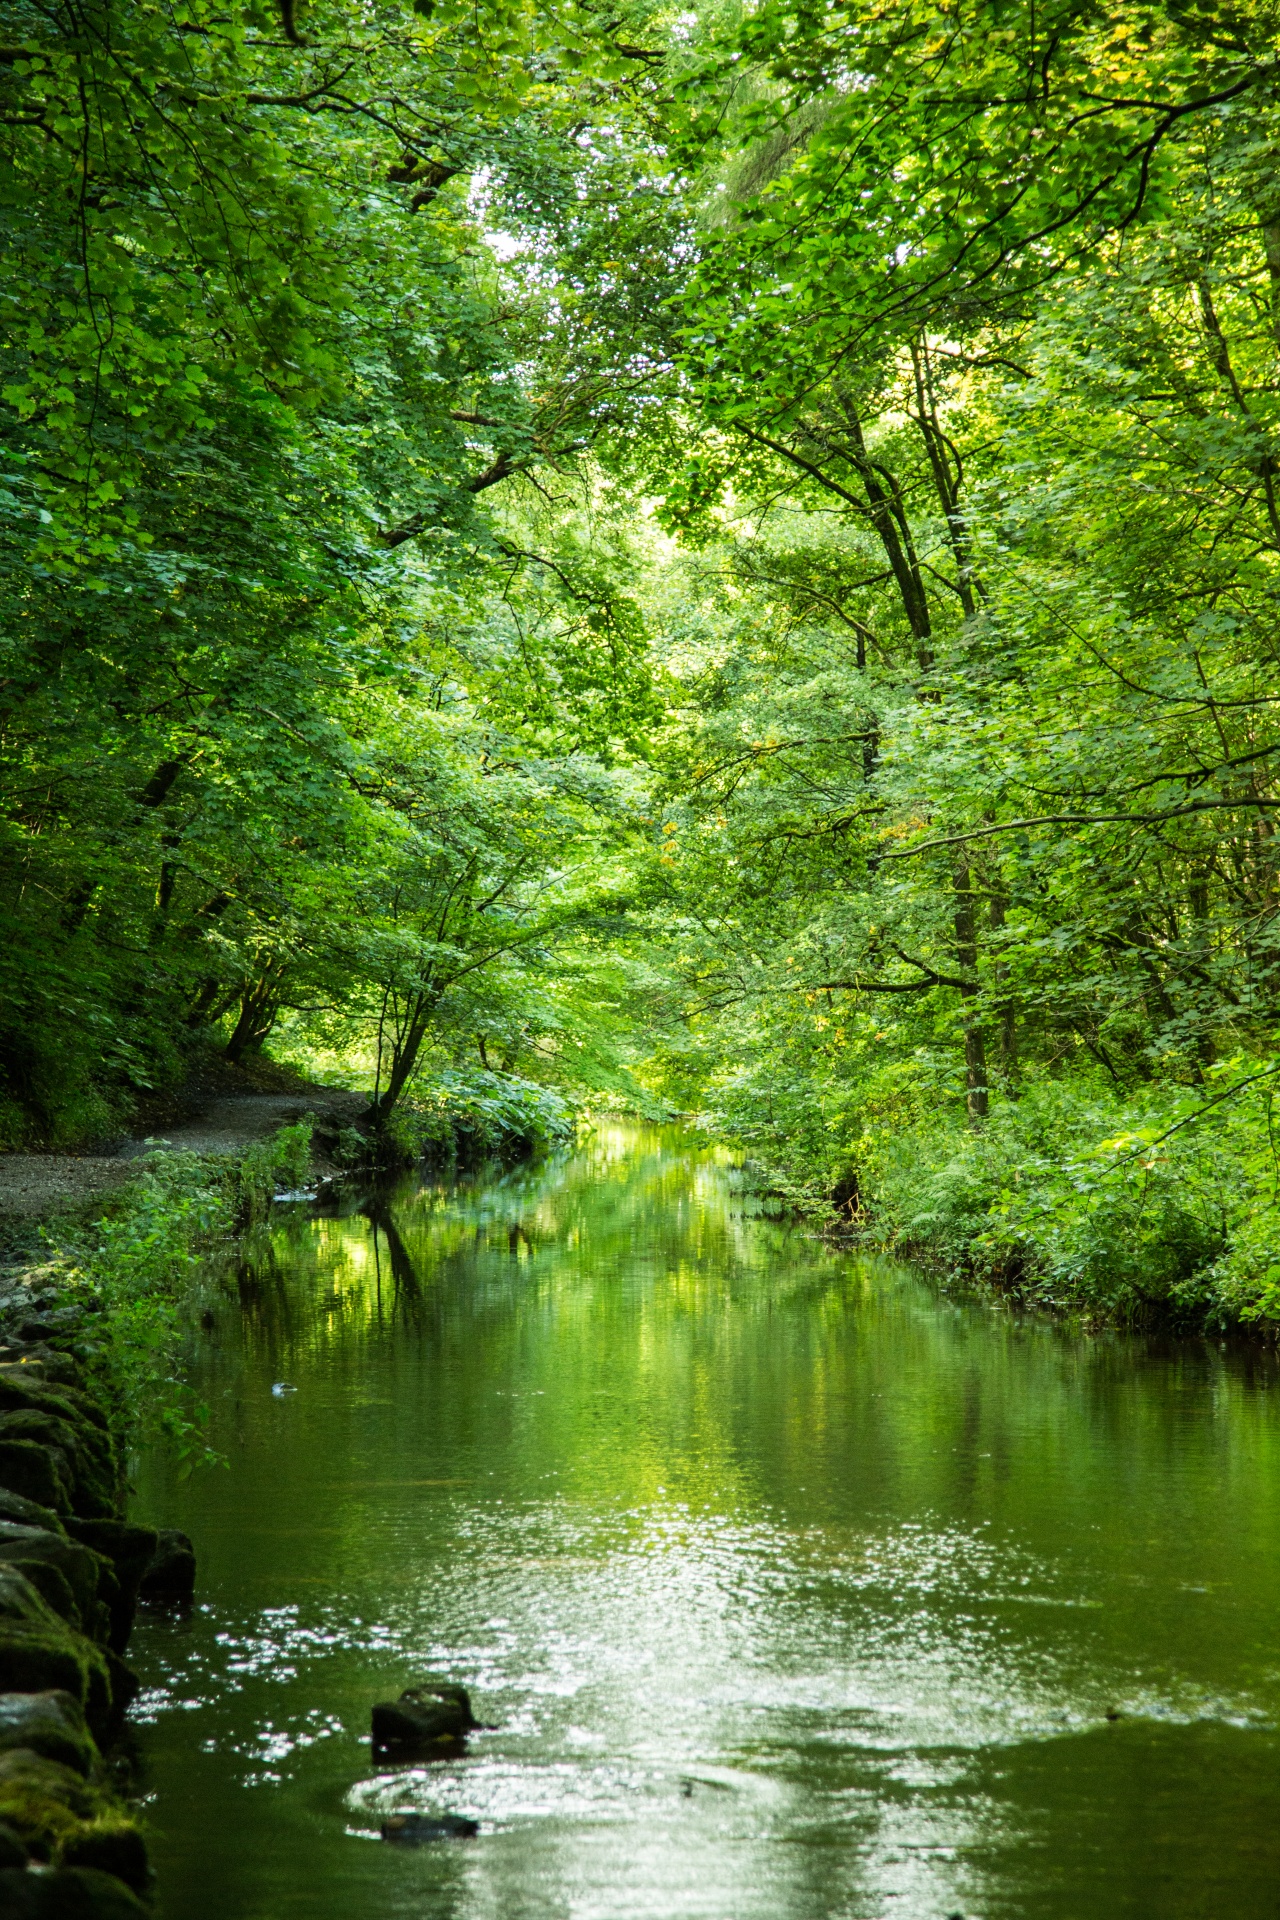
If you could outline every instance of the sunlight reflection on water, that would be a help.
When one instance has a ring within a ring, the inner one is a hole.
[[[164,1911],[176,1920],[258,1920],[367,1911],[442,1920],[507,1915],[732,1920],[905,1916],[1269,1915],[1280,1878],[1279,1658],[1274,1635],[1280,1477],[1274,1367],[1206,1349],[1080,1339],[937,1296],[909,1275],[862,1263],[741,1212],[717,1164],[678,1139],[618,1127],[569,1162],[468,1193],[424,1186],[361,1216],[283,1225],[197,1361],[231,1470],[178,1490],[157,1458],[145,1464],[143,1507],[192,1533],[202,1553],[201,1605],[184,1627],[148,1623],[136,1645],[147,1688],[136,1712],[150,1759]],[[429,1669],[469,1683],[486,1730],[452,1758],[395,1771],[370,1767],[368,1708]],[[388,1812],[461,1812],[481,1821],[481,1839],[413,1852],[366,1844]]]

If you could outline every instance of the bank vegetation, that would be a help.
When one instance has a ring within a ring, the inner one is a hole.
[[[210,1052],[275,1054],[368,1090],[371,1127],[387,1129],[434,1074],[512,1076],[569,1100],[699,1112],[787,1196],[947,1269],[1107,1320],[1270,1326],[1280,1319],[1275,668],[1280,550],[1280,16],[1265,5],[1109,4],[518,6],[14,4],[2,8],[4,291],[0,964],[3,1139],[12,1147],[74,1145],[115,1131]]]

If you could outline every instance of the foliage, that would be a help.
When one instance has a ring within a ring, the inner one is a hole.
[[[161,1429],[174,1441],[184,1473],[210,1458],[203,1437],[206,1410],[194,1402],[177,1366],[184,1298],[200,1265],[229,1248],[235,1235],[262,1218],[280,1181],[300,1185],[309,1165],[311,1125],[299,1121],[237,1156],[155,1151],[140,1162],[138,1172],[100,1218],[85,1227],[71,1225],[43,1230],[46,1258],[61,1287],[95,1311],[99,1337],[95,1362],[121,1421],[135,1435]]]
[[[607,130],[629,92],[607,22],[587,12],[314,3],[300,33],[255,0],[168,8],[110,0],[44,8],[13,0],[0,53],[4,487],[0,492],[0,1077],[0,1146],[71,1144],[114,1131],[212,1045],[237,1058],[261,1046],[285,1009],[385,1026],[388,1004],[407,1005],[386,1112],[412,1070],[424,1019],[460,1017],[456,987],[525,947],[527,974],[546,964],[552,935],[591,903],[590,862],[565,836],[619,810],[608,776],[655,715],[644,627],[621,579],[625,556],[590,541],[590,449],[633,405],[623,338],[556,279],[554,259],[591,255],[582,116]],[[504,218],[524,224],[528,264],[507,271],[490,232]],[[559,473],[577,508],[547,527],[542,497]],[[574,894],[553,919],[530,903],[554,898],[570,863]]]
[[[1188,1131],[1160,1150],[1143,1145],[1162,1131],[1169,1109],[1120,1104],[1103,1086],[1062,1086],[1047,1081],[1017,1102],[999,1102],[985,1128],[940,1138],[924,1130],[882,1141],[876,1169],[877,1233],[961,1275],[977,1277],[1053,1306],[1083,1310],[1098,1319],[1143,1322],[1173,1317],[1194,1325],[1221,1308],[1212,1269],[1238,1219],[1271,1198],[1241,1187],[1239,1160],[1214,1131]]]
[[[680,307],[690,446],[677,471],[654,461],[660,518],[678,542],[648,618],[671,638],[674,722],[660,744],[664,796],[653,836],[667,895],[651,919],[684,979],[710,1117],[761,1160],[773,1185],[816,1204],[839,1192],[948,1264],[1040,1275],[1045,1295],[1115,1316],[1265,1313],[1270,1204],[1256,1132],[1210,1101],[1219,1074],[1269,1060],[1277,1021],[1274,698],[1280,219],[1274,188],[1276,19],[1266,10],[959,7],[776,8],[766,2],[735,20],[711,20],[682,77],[672,130],[685,166],[701,165],[702,234]],[[1108,1136],[1180,1116],[1187,1103],[1204,1105],[1213,1176],[1110,1174],[1095,1195],[1080,1165]],[[1018,1157],[1049,1213],[995,1215]],[[1076,1121],[1043,1130],[1054,1098]]]
[[[211,1047],[248,1055],[273,1036],[373,1087],[369,1119],[390,1155],[464,1124],[487,1146],[555,1129],[507,1107],[517,1070],[560,1094],[702,1107],[794,1199],[879,1217],[883,1233],[1097,1314],[1275,1318],[1279,1294],[1257,1094],[1280,1020],[1275,675],[1280,518],[1280,22],[1268,6],[885,4],[509,9],[314,0],[303,26],[260,5],[15,4],[4,54],[5,221],[0,779],[0,1124],[6,1144],[61,1144],[108,1131]],[[1151,1167],[1107,1165],[1104,1141],[1179,1125]]]
[[[425,1156],[470,1164],[487,1159],[516,1159],[572,1142],[578,1127],[573,1107],[552,1089],[512,1075],[469,1069],[462,1071],[442,1070],[417,1085],[413,1100],[398,1111],[391,1143],[409,1162]]]

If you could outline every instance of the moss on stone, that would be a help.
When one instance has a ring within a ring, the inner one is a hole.
[[[140,1896],[148,1893],[153,1877],[143,1835],[135,1823],[121,1816],[106,1816],[82,1827],[62,1843],[58,1861],[63,1865],[96,1869],[116,1876]]]
[[[4,1487],[0,1487],[0,1520],[19,1525],[37,1527],[59,1536],[66,1534],[63,1521],[53,1510],[21,1496]]]
[[[25,1438],[0,1438],[0,1483],[22,1497],[62,1514],[72,1510],[71,1488],[66,1463],[57,1457],[54,1449]]]
[[[0,1839],[0,1914],[12,1920],[137,1920],[151,1877],[143,1834],[108,1785],[98,1746],[116,1734],[139,1683],[120,1657],[129,1634],[140,1580],[154,1557],[158,1536],[120,1521],[122,1488],[117,1451],[106,1412],[74,1384],[79,1368],[47,1347],[37,1365],[0,1364]],[[17,1337],[26,1342],[34,1328],[23,1324]],[[24,1870],[28,1858],[40,1864],[39,1873]]]
[[[92,1731],[101,1738],[113,1721],[113,1694],[108,1659],[103,1649],[75,1630],[53,1610],[19,1570],[0,1563],[0,1692],[32,1692],[60,1689],[72,1695],[82,1707]]]
[[[97,1765],[99,1757],[78,1701],[71,1695],[58,1689],[37,1693],[0,1693],[0,1752],[26,1749],[88,1777]]]
[[[63,1845],[88,1824],[110,1816],[114,1811],[109,1794],[74,1770],[28,1749],[19,1748],[0,1755],[0,1821],[13,1830],[36,1859],[51,1860]]]
[[[0,1871],[0,1911],[7,1920],[145,1920],[146,1910],[136,1896],[113,1875],[85,1868],[70,1868],[39,1875],[12,1870]]]

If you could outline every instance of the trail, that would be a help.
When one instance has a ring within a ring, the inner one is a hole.
[[[235,1153],[310,1113],[325,1128],[352,1126],[367,1104],[366,1094],[294,1080],[289,1086],[266,1091],[232,1068],[218,1068],[216,1077],[189,1084],[170,1104],[170,1118],[154,1118],[148,1131],[125,1136],[93,1153],[0,1154],[0,1217],[26,1221],[84,1209],[103,1199],[137,1172],[137,1161],[154,1152]]]

